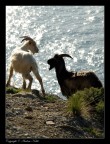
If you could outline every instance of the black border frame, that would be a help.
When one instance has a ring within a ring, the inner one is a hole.
[[[40,139],[36,140],[36,142],[53,143],[65,142],[68,143],[75,143],[82,144],[87,143],[92,144],[100,142],[105,143],[103,144],[110,143],[110,142],[107,141],[110,141],[110,124],[109,111],[110,107],[109,100],[109,80],[110,76],[106,74],[110,72],[109,67],[109,63],[107,57],[107,49],[109,49],[108,44],[109,46],[109,42],[107,45],[107,37],[109,37],[109,35],[107,36],[109,28],[109,12],[110,14],[109,10],[110,8],[108,2],[110,0],[87,0],[89,1],[83,0],[80,1],[76,0],[66,1],[61,4],[60,2],[60,4],[56,1],[51,1],[49,2],[45,0],[35,1],[30,2],[25,0],[23,3],[23,0],[22,1],[17,0],[13,2],[14,1],[7,1],[6,3],[2,0],[1,0],[0,9],[0,16],[1,20],[0,21],[1,43],[2,45],[0,49],[1,50],[0,54],[2,59],[1,58],[0,64],[1,68],[0,72],[0,76],[2,81],[0,85],[1,97],[0,95],[1,101],[0,99],[1,104],[0,113],[1,116],[0,121],[1,126],[0,129],[0,143],[10,143],[19,142],[23,142],[23,140],[11,139],[6,140],[5,137],[5,72],[6,74],[5,65],[5,38],[6,30],[5,17],[6,19],[5,12],[5,7],[9,5],[63,5],[86,5],[101,5],[105,7],[104,25],[106,25],[104,28],[104,48],[106,48],[105,52],[104,50],[105,58],[104,66],[105,70],[104,72],[105,76],[105,138],[103,139]],[[28,139],[24,140],[25,143],[35,142],[35,140],[30,139],[26,140]],[[108,67],[108,71],[107,69]],[[109,55],[109,52],[108,53]]]

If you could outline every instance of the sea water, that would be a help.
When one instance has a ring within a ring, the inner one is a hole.
[[[34,55],[39,68],[39,72],[43,80],[44,87],[46,92],[55,94],[64,99],[66,98],[62,95],[60,89],[56,76],[55,69],[49,70],[49,66],[46,61],[51,58],[56,54],[61,54],[66,53],[73,57],[73,59],[68,58],[64,58],[67,70],[70,71],[91,70],[94,71],[101,81],[104,86],[104,6],[6,6],[6,81],[9,74],[9,67],[10,57],[11,53],[16,47],[21,45],[21,36],[30,36],[35,40],[37,44],[39,49],[39,53]],[[22,87],[22,77],[19,73],[15,73],[11,81],[11,85],[18,87]],[[39,83],[33,74],[32,75],[34,78],[31,88],[41,90]]]

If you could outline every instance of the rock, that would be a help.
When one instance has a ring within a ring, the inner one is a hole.
[[[38,136],[38,138],[43,139],[49,138],[49,137],[42,135],[43,136]]]
[[[47,121],[54,121],[55,119],[55,117],[49,116],[47,119]]]
[[[24,109],[18,108],[14,108],[13,107],[12,112],[17,115],[22,115],[24,113],[23,110]]]
[[[46,110],[48,110],[48,107],[45,107]]]
[[[24,109],[31,112],[33,111],[32,107],[29,106]]]
[[[7,103],[6,104],[6,108],[9,108],[11,105]]]
[[[52,121],[46,121],[46,124],[49,125],[54,125],[56,124]]]
[[[17,131],[21,130],[23,129],[19,126],[14,126],[10,129]]]
[[[34,118],[30,115],[24,117],[27,119],[32,119]]]
[[[27,136],[30,134],[26,133],[23,135]]]
[[[38,95],[39,96],[40,95],[38,90],[34,89],[32,89],[32,94]]]
[[[16,115],[12,113],[13,112],[7,111],[6,113],[6,117],[14,117]]]

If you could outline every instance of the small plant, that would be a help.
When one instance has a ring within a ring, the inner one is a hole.
[[[104,103],[105,102],[101,101],[96,105],[96,109],[97,113],[101,113],[104,112]]]
[[[96,110],[95,114],[99,114],[98,113],[102,114],[102,112],[104,109],[103,105],[102,104],[102,103],[98,103],[102,101],[103,103],[104,105],[104,90],[102,87],[101,89],[90,87],[92,88],[87,89],[86,87],[84,90],[80,91],[78,91],[68,99],[68,111],[72,112],[75,115],[80,115],[85,117],[88,116],[86,117],[90,116],[91,112],[90,114],[90,111],[95,109],[95,106],[97,110]],[[104,117],[103,115],[100,116],[103,116],[102,119],[104,119]],[[97,104],[97,108],[96,106]]]
[[[56,99],[55,96],[51,95],[46,95],[45,97],[46,101],[53,102],[55,102]]]
[[[100,88],[100,89],[92,87],[88,89],[86,87],[83,92],[83,97],[85,97],[86,101],[90,103],[89,104],[93,106],[94,105],[96,105],[99,101],[104,100],[104,88]]]
[[[73,114],[78,116],[83,115],[87,116],[88,118],[89,114],[89,110],[90,108],[88,105],[87,107],[84,99],[82,95],[82,91],[78,91],[78,92],[69,98],[68,103],[68,111],[71,112],[71,110]]]
[[[6,87],[6,93],[10,93],[13,94],[17,93],[21,91],[22,90],[17,88],[11,87]]]
[[[103,132],[98,129],[90,127],[83,127],[82,129],[86,132],[87,132],[92,135],[93,135],[98,138],[101,137],[102,137],[103,133]]]
[[[96,118],[102,123],[104,122],[104,101],[101,100],[96,106],[95,108],[97,116],[96,114]]]

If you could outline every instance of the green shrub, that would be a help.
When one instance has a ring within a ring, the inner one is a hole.
[[[68,100],[68,111],[74,113],[72,114],[79,116],[81,115],[84,116],[82,115],[89,116],[89,112],[88,114],[90,108],[88,105],[87,107],[84,99],[82,96],[82,91],[78,91],[77,93],[71,96]]]
[[[96,106],[96,109],[97,113],[101,113],[104,112],[104,101],[101,100]]]
[[[87,89],[86,87],[83,92],[83,96],[88,103],[93,106],[94,105],[96,105],[99,101],[104,100],[104,88],[99,88],[101,89],[90,87],[92,88]]]
[[[102,124],[104,121],[104,101],[101,100],[96,106],[95,108],[96,112],[95,118],[96,117]]]
[[[96,114],[100,114],[98,115],[103,116],[102,114],[103,111],[104,113],[103,109],[104,111],[103,103],[104,105],[104,90],[102,87],[101,89],[90,87],[92,88],[87,89],[86,87],[84,90],[80,91],[78,91],[74,94],[68,99],[68,109],[69,113],[70,111],[75,115],[81,115],[85,117],[88,116],[90,116],[91,113],[90,113],[92,109],[95,110],[93,109],[98,109],[94,111],[96,111]],[[98,102],[101,102],[102,100],[103,104]],[[102,118],[103,119],[105,117],[102,117]]]

